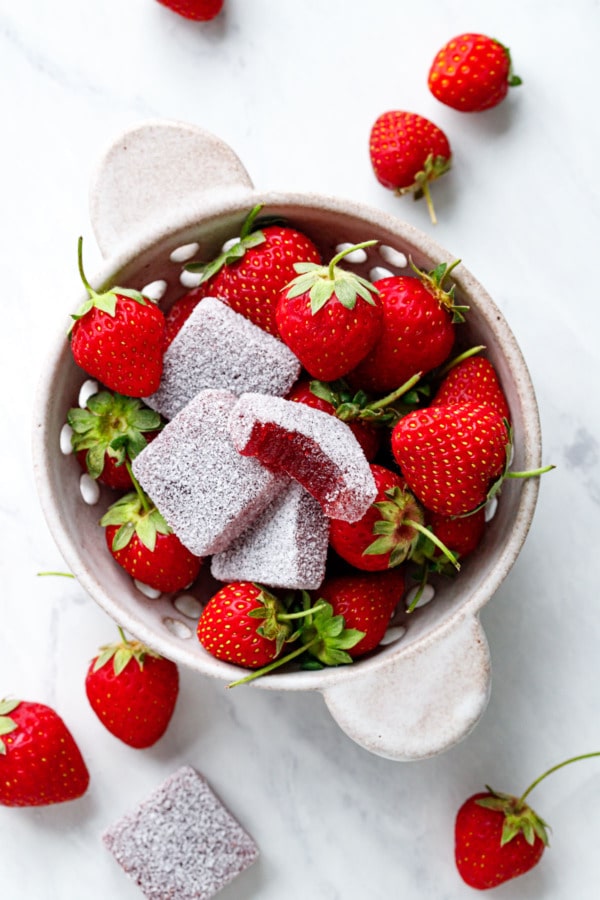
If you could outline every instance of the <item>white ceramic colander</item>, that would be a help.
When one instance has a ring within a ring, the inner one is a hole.
[[[249,209],[262,203],[263,213],[283,216],[317,243],[325,259],[331,258],[340,244],[379,241],[354,268],[364,276],[381,277],[380,267],[398,275],[406,270],[408,256],[424,270],[455,258],[422,233],[394,217],[349,201],[316,195],[258,192],[232,149],[206,131],[178,123],[156,121],[133,127],[112,144],[101,160],[91,187],[91,218],[99,246],[107,262],[91,281],[97,289],[116,285],[149,290],[165,310],[192,285],[182,266],[189,259],[212,259],[226,240],[236,235]],[[538,479],[506,481],[495,516],[478,551],[464,562],[460,575],[437,584],[435,601],[411,613],[404,636],[349,666],[312,671],[281,671],[253,682],[263,689],[320,691],[334,719],[351,738],[371,752],[399,761],[428,757],[449,748],[468,733],[485,709],[490,689],[490,653],[477,615],[513,566],[529,528],[537,499]],[[74,364],[65,336],[55,346],[44,370],[35,410],[34,461],[39,494],[49,527],[69,568],[89,594],[123,627],[164,655],[203,674],[229,682],[240,675],[240,670],[207,654],[194,636],[200,596],[165,595],[147,598],[109,556],[98,520],[115,495],[103,489],[95,505],[85,501],[80,490],[81,471],[75,457],[60,450],[67,409],[77,404],[80,388],[88,377]],[[523,356],[502,314],[479,283],[461,264],[453,272],[460,303],[469,306],[468,323],[460,328],[464,345],[483,344],[498,372],[511,409],[515,442],[514,469],[523,470],[540,467],[541,443],[536,399]],[[207,597],[214,587],[209,583],[202,589]],[[84,297],[73,297],[74,310]]]

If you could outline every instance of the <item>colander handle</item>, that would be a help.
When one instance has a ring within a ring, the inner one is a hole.
[[[324,690],[324,698],[332,715],[344,732],[357,743],[373,753],[393,760],[406,761],[428,758],[447,749],[467,735],[485,710],[490,694],[490,658],[487,640],[477,617],[469,616],[452,625],[443,635],[436,635],[429,644],[399,657],[391,657],[388,664]]]
[[[154,228],[173,212],[197,208],[198,201],[217,195],[223,197],[232,193],[248,193],[253,189],[252,181],[238,157],[226,143],[211,133],[192,125],[166,120],[154,120],[141,123],[124,132],[103,153],[91,178],[90,191],[90,217],[98,246],[105,257],[110,257],[134,237]]]

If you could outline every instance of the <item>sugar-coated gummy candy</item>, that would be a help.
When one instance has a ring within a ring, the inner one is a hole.
[[[246,457],[254,457],[273,471],[284,472],[302,484],[309,493],[318,500],[327,516],[351,522],[359,521],[376,497],[376,487],[370,467],[358,442],[348,425],[335,417],[301,403],[250,392],[242,395],[233,408],[230,417],[230,430],[235,448]]]
[[[250,581],[281,588],[311,590],[319,588],[324,579],[329,535],[329,520],[323,512],[319,503],[296,481],[291,481],[288,487],[281,492],[264,511],[228,548],[211,558],[211,574],[218,580],[226,582],[239,581]]]
[[[255,459],[242,457],[233,446],[228,429],[229,416],[237,400],[235,394],[222,390],[200,391],[134,460],[133,469],[135,477],[183,544],[196,556],[204,556],[224,550],[265,508],[288,483],[288,479],[265,468]]]
[[[288,392],[299,376],[301,367],[297,358],[285,344],[260,328],[216,298],[206,297],[200,301],[164,354],[162,379],[158,391],[144,401],[167,419],[172,419],[196,394],[205,389],[227,389],[238,395],[247,391],[282,396]]]
[[[134,881],[148,900],[209,900],[255,861],[259,854],[257,845],[215,794],[204,777],[190,766],[183,766],[168,778],[144,801],[134,810],[123,817],[103,833],[102,840],[120,866]]]

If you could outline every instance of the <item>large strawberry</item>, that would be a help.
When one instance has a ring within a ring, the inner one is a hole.
[[[424,516],[422,508],[399,475],[383,466],[371,464],[371,469],[377,489],[375,501],[359,521],[351,523],[332,518],[330,528],[330,543],[338,555],[353,566],[364,571],[380,571],[399,565],[411,556],[424,529]]]
[[[80,238],[78,246],[78,254],[80,275],[89,297],[72,317],[73,321],[69,333],[72,353],[75,361],[84,371],[110,389],[131,397],[142,397],[150,395],[158,389],[162,375],[165,329],[165,320],[162,311],[138,291],[118,287],[99,293],[92,288],[85,276],[82,263],[82,242]]]
[[[190,263],[185,267],[190,271],[202,273],[203,282],[211,280],[212,290],[222,300],[262,329],[272,334],[278,334],[275,314],[280,292],[296,276],[295,263],[319,263],[321,259],[320,252],[308,237],[294,228],[281,224],[269,224],[270,220],[266,219],[263,225],[258,217],[262,206],[256,206],[248,215],[242,227],[239,238],[228,242],[220,255],[210,263]]]
[[[109,732],[130,746],[137,748],[151,747],[165,733],[174,711],[179,689],[179,676],[176,664],[158,654],[138,641],[127,639],[120,628],[121,641],[101,648],[99,653],[91,662],[85,680],[85,690],[92,709]]]
[[[218,275],[213,279],[203,283],[185,294],[177,300],[165,315],[165,349],[170,345],[200,301],[207,296],[219,296],[218,285],[219,277]]]
[[[351,419],[346,418],[346,412],[348,405],[352,398],[352,392],[345,390],[343,385],[338,383],[329,384],[322,382],[305,378],[301,378],[294,386],[287,396],[288,400],[299,402],[340,418],[347,423],[362,448],[367,460],[372,461],[375,457],[381,445],[381,430],[368,422],[359,418]]]
[[[510,422],[510,413],[507,401],[501,386],[495,369],[491,362],[484,357],[471,355],[453,364],[444,377],[430,405],[433,407],[456,403],[472,401],[486,404],[494,408],[502,418]]]
[[[383,186],[400,194],[411,192],[415,199],[425,198],[432,222],[437,222],[431,198],[430,183],[448,171],[451,164],[451,149],[447,138],[443,131],[427,118],[411,112],[393,110],[383,113],[376,120],[371,129],[369,146],[371,163],[376,177]]]
[[[318,593],[319,598],[325,600],[331,605],[334,616],[343,616],[346,628],[363,632],[363,637],[346,651],[354,660],[376,648],[380,643],[389,625],[390,619],[404,592],[404,572],[399,568],[390,571],[367,575],[355,574],[337,576],[326,579]]]
[[[467,402],[414,411],[401,418],[392,431],[392,451],[410,488],[427,509],[449,516],[468,513],[485,503],[492,485],[501,478],[506,469],[510,439],[506,423],[494,409],[484,404]]]
[[[84,794],[89,784],[89,773],[76,742],[60,716],[51,708],[41,703],[17,700],[0,700],[0,804],[8,806],[41,806],[76,799]]]
[[[481,508],[471,515],[455,517],[442,515],[438,513],[430,513],[427,517],[427,526],[431,531],[445,546],[449,550],[461,559],[463,559],[475,551],[483,538],[486,524],[485,509]],[[441,555],[441,551],[434,545],[430,550],[431,558],[438,559]]]
[[[509,87],[520,85],[522,80],[513,74],[509,49],[498,41],[484,35],[473,33],[464,33],[450,40],[436,54],[428,76],[428,86],[433,95],[445,105],[464,112],[482,111],[498,105],[507,95]]]
[[[107,546],[115,561],[136,580],[161,592],[173,592],[187,587],[196,579],[203,560],[189,551],[172,531],[156,508],[136,484],[136,490],[125,495],[111,505],[99,523],[106,528],[105,535]]]
[[[416,276],[390,276],[375,282],[383,310],[381,334],[371,350],[348,377],[352,384],[376,392],[391,391],[418,373],[424,374],[443,363],[451,353],[455,338],[455,324],[463,321],[466,308],[455,303],[455,285],[445,289],[444,282],[459,260],[450,265],[442,263],[428,273],[415,268]]]
[[[370,350],[380,335],[382,312],[377,289],[369,282],[357,274],[343,269],[338,265],[346,255],[359,247],[371,246],[374,242],[370,241],[362,244],[348,247],[333,257],[328,266],[300,262],[295,267],[297,275],[282,292],[277,306],[276,319],[280,336],[295,354],[312,377],[326,381],[336,380],[351,371]]]
[[[158,2],[165,6],[175,13],[187,19],[195,21],[208,21],[214,19],[221,11],[224,5],[224,0],[158,0]]]
[[[219,590],[207,603],[198,621],[197,636],[204,648],[215,657],[247,668],[260,668],[275,660],[281,652],[293,629],[285,617],[285,608],[279,599],[267,590],[250,582],[232,582]]]
[[[75,407],[68,410],[67,421],[73,431],[71,442],[79,462],[92,478],[114,489],[130,490],[133,486],[128,465],[157,433],[161,426],[161,418],[158,413],[145,407],[140,400],[105,391],[101,391],[88,398],[85,408]]]
[[[526,800],[531,791],[546,777],[557,770],[579,760],[600,756],[599,751],[567,759],[548,770],[534,781],[520,797],[497,792],[488,787],[486,791],[477,793],[468,798],[458,811],[455,823],[455,860],[460,877],[470,886],[480,890],[491,889],[507,881],[524,874],[539,862],[548,844],[547,824],[528,806]]]

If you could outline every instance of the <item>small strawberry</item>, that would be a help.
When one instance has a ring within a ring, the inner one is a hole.
[[[509,49],[497,41],[481,34],[467,33],[451,39],[436,55],[428,75],[428,85],[432,94],[445,105],[464,112],[482,111],[496,106],[506,97],[509,87],[518,86],[523,81],[512,73],[512,64]]]
[[[345,389],[343,383],[328,384],[320,381],[305,379],[300,379],[294,386],[287,396],[288,400],[302,403],[340,418],[347,423],[360,445],[368,461],[373,461],[381,445],[381,431],[367,421],[346,418],[345,411],[353,396],[349,389]]]
[[[161,426],[161,418],[158,413],[145,407],[140,400],[105,391],[101,391],[88,398],[85,408],[71,408],[67,414],[67,421],[73,432],[71,442],[79,462],[92,478],[114,489],[130,490],[133,485],[127,466],[158,432]]]
[[[342,377],[355,367],[373,346],[380,334],[382,313],[377,290],[369,281],[354,273],[341,268],[337,265],[349,253],[356,249],[373,245],[373,240],[359,245],[348,247],[333,257],[327,267],[311,263],[299,263],[294,266],[297,275],[282,292],[277,306],[276,319],[280,336],[295,354],[311,376],[326,381],[332,381]]]
[[[205,649],[215,657],[247,668],[260,668],[275,660],[281,653],[284,644],[291,634],[292,629],[285,616],[285,607],[276,596],[258,585],[248,582],[233,582],[224,586],[209,600],[200,617],[197,628],[198,639]]]
[[[224,5],[224,0],[158,0],[158,2],[170,9],[173,12],[187,19],[195,21],[208,21],[214,19],[221,11]]]
[[[491,362],[484,357],[478,356],[469,356],[452,364],[445,375],[430,405],[434,407],[471,401],[487,404],[496,410],[502,418],[510,422],[510,411],[495,369]]]
[[[256,206],[249,214],[242,227],[238,240],[228,242],[220,255],[210,263],[190,263],[186,265],[186,270],[202,273],[203,282],[210,279],[212,284],[211,292],[262,329],[274,335],[278,334],[275,314],[280,292],[285,288],[296,274],[294,266],[298,263],[318,263],[322,260],[318,249],[308,237],[295,229],[281,224],[270,224],[271,220],[266,218],[261,228],[261,220],[257,218],[262,206]]]
[[[510,441],[506,423],[496,411],[487,405],[469,402],[423,409],[409,413],[398,422],[392,433],[392,451],[408,485],[427,509],[449,516],[472,512],[486,501],[491,484],[502,475],[507,464],[507,451]]]
[[[42,806],[80,798],[87,789],[89,782],[89,773],[75,740],[63,721],[54,710],[41,703],[17,700],[0,700],[0,804],[7,806]]]
[[[455,304],[455,285],[445,289],[444,284],[451,271],[459,264],[458,260],[451,264],[441,263],[428,274],[412,266],[417,276],[390,276],[375,282],[383,310],[381,333],[373,348],[349,376],[350,382],[367,390],[382,392],[391,391],[417,373],[425,373],[442,364],[451,353],[455,338],[455,324],[463,322],[466,307]]]
[[[415,200],[425,197],[432,223],[437,222],[431,198],[429,183],[449,171],[451,163],[451,149],[447,138],[443,131],[428,119],[414,113],[403,111],[388,111],[379,116],[372,127],[370,135],[370,159],[376,178],[383,186],[400,194],[411,192]]]
[[[107,546],[115,561],[136,580],[159,591],[168,593],[186,588],[196,579],[203,560],[192,554],[172,531],[156,508],[143,493],[134,481],[136,490],[125,495],[111,505],[99,523],[106,528],[105,535]]]
[[[92,709],[109,732],[131,747],[146,748],[154,745],[165,732],[173,714],[179,690],[179,676],[177,666],[138,641],[127,639],[120,628],[121,641],[101,648],[99,653],[91,662],[85,680],[85,690]]]
[[[413,556],[422,535],[431,541],[436,539],[424,525],[424,514],[420,505],[399,475],[383,466],[371,464],[371,469],[377,489],[376,499],[365,515],[358,522],[350,523],[335,519],[330,520],[330,544],[339,556],[354,567],[366,571],[381,571],[398,565]]]
[[[346,652],[354,659],[364,655],[377,647],[380,643],[389,625],[390,619],[404,592],[404,572],[400,569],[395,569],[390,571],[366,575],[357,574],[336,576],[326,579],[318,593],[319,599],[327,601],[331,605],[334,616],[343,616],[346,628],[363,632],[364,636]]]
[[[524,874],[539,862],[548,844],[547,824],[525,803],[529,793],[547,776],[566,765],[584,759],[600,756],[600,752],[594,752],[569,759],[551,768],[533,782],[520,797],[497,792],[488,787],[486,792],[477,793],[468,798],[458,811],[455,824],[455,861],[460,876],[468,885],[479,890],[491,889],[507,881]]]
[[[74,360],[86,373],[102,382],[107,388],[130,397],[148,396],[158,389],[162,375],[165,323],[163,312],[138,291],[117,287],[99,294],[91,287],[84,274],[82,262],[82,240],[78,239],[78,255],[80,276],[90,296],[73,316],[69,336]]]

